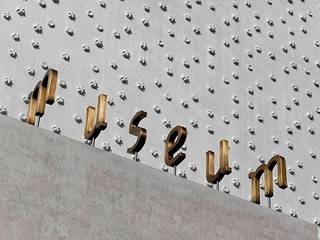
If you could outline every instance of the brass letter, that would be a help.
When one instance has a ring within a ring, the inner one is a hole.
[[[48,69],[42,80],[38,82],[34,89],[29,95],[29,103],[27,117],[26,122],[32,125],[36,124],[35,123],[35,116],[43,117],[45,110],[45,104],[47,104],[51,105],[54,103],[57,83],[58,73],[56,70],[49,68],[51,69]]]
[[[86,121],[84,135],[85,139],[90,140],[96,139],[102,130],[103,130],[107,127],[106,116],[107,95],[103,94],[99,94],[98,100],[97,109],[91,106],[87,107],[86,112]]]
[[[206,151],[206,177],[208,182],[211,183],[216,184],[216,183],[221,181],[225,175],[229,175],[232,171],[232,170],[229,166],[229,150],[228,141],[226,140],[221,140],[220,143],[220,167],[217,172],[216,174],[215,171],[215,157],[214,152],[210,151]]]
[[[166,165],[173,167],[178,165],[184,160],[186,156],[184,153],[180,153],[176,156],[174,158],[174,154],[182,147],[185,142],[187,135],[187,130],[185,127],[181,126],[176,126],[175,128],[170,131],[165,142],[165,161]]]
[[[136,143],[131,147],[127,149],[127,153],[134,154],[139,152],[143,147],[146,141],[147,135],[147,130],[144,128],[138,127],[138,125],[142,119],[144,119],[147,115],[148,114],[144,111],[138,111],[132,119],[129,126],[129,133],[137,137]]]
[[[277,171],[278,175],[277,180],[279,181],[275,184],[277,184],[279,188],[283,189],[287,188],[286,165],[285,159],[281,156],[279,155],[275,155],[275,156],[271,158],[267,164],[262,164],[257,168],[255,172],[251,172],[249,173],[249,177],[251,180],[251,201],[257,204],[260,204],[260,187],[259,185],[261,176],[264,174],[265,194],[266,197],[272,197],[273,195],[273,176],[272,172],[273,168],[277,165]]]

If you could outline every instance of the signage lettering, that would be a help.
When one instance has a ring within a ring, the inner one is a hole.
[[[221,181],[225,175],[229,175],[232,171],[232,170],[229,166],[229,148],[228,141],[226,140],[221,140],[220,143],[220,166],[216,174],[215,171],[215,153],[211,151],[207,151],[206,154],[206,177],[208,182],[211,183],[216,184],[216,183]]]
[[[186,140],[187,134],[187,129],[184,127],[179,125],[177,126],[171,130],[166,139],[165,144],[165,161],[166,165],[173,167],[178,165],[185,159],[186,155],[186,154],[180,152],[177,156],[174,157],[174,154],[182,147]]]
[[[147,130],[144,128],[138,127],[138,125],[142,119],[144,119],[147,115],[148,114],[144,111],[140,111],[136,113],[132,119],[129,126],[129,133],[137,137],[136,143],[131,147],[127,149],[127,153],[134,154],[139,152],[143,147],[146,141],[147,135]]]
[[[38,82],[33,91],[30,92],[29,97],[29,101],[27,117],[26,122],[32,125],[34,125],[36,116],[41,117],[44,115],[45,109],[45,104],[47,104],[51,105],[54,103],[55,99],[56,89],[57,83],[58,73],[56,70],[52,69],[48,69],[42,80]]]
[[[260,187],[259,185],[261,176],[264,174],[265,194],[266,197],[272,197],[273,195],[273,176],[272,172],[274,167],[277,165],[277,172],[278,174],[277,179],[277,183],[276,183],[279,187],[279,188],[283,189],[287,188],[286,164],[285,160],[282,156],[278,155],[276,155],[271,158],[267,164],[263,163],[257,168],[255,172],[251,172],[249,173],[249,177],[251,180],[251,201],[257,204],[260,204]]]
[[[97,138],[101,131],[105,129],[107,127],[106,116],[107,95],[103,94],[99,94],[97,108],[91,107],[93,106],[88,106],[86,110],[86,121],[84,133],[84,138],[88,140],[93,140]]]
[[[271,158],[267,164],[261,164],[254,172],[250,172],[248,176],[251,181],[251,201],[260,205],[260,179],[264,174],[265,194],[266,197],[273,197],[273,176],[272,171],[276,165],[278,175],[276,184],[282,189],[287,188],[286,163],[284,158],[278,154]],[[50,68],[46,73],[41,81],[40,80],[34,89],[29,95],[29,102],[26,122],[34,126],[36,117],[43,117],[46,103],[52,105],[55,101],[58,73],[56,70]],[[106,119],[107,95],[101,93],[98,98],[97,108],[88,105],[86,112],[86,120],[84,132],[84,138],[88,140],[95,140],[102,130],[106,129],[107,125]],[[176,167],[186,158],[186,154],[182,152],[176,154],[185,143],[188,131],[185,127],[178,125],[170,131],[165,141],[165,151],[164,156],[165,164],[171,167]],[[224,139],[220,141],[220,164],[219,169],[215,172],[215,153],[212,151],[206,151],[206,178],[209,183],[217,184],[223,179],[225,175],[229,175],[233,171],[229,166],[229,145],[228,141]],[[135,114],[130,123],[129,128],[129,134],[133,135],[137,137],[135,144],[127,149],[127,153],[132,154],[137,154],[144,147],[147,137],[147,129],[138,126],[141,121],[148,116],[146,111],[140,111]]]

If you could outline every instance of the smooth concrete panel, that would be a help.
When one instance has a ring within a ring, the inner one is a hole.
[[[278,240],[315,240],[317,236],[316,225],[305,222],[234,197],[185,180],[133,161],[92,147],[9,118],[0,116],[0,134],[2,141],[0,145],[0,239],[11,240],[99,240],[123,240],[132,239],[136,240],[165,239],[195,239],[262,240],[267,239]]]

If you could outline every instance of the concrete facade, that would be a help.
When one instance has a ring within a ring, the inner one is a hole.
[[[317,230],[315,225],[285,215],[255,204],[157,170],[125,158],[89,146],[6,117],[0,117],[0,134],[2,141],[0,145],[0,239],[11,240],[83,240],[87,239],[102,240],[137,240],[193,239],[264,240],[316,240]]]
[[[148,130],[147,142],[139,155],[140,163],[172,173],[172,169],[164,165],[164,139],[173,127],[183,124],[188,130],[188,137],[182,150],[187,157],[177,168],[178,175],[191,181],[215,187],[207,183],[205,175],[205,152],[211,150],[219,153],[219,140],[226,139],[230,142],[230,162],[233,172],[221,181],[220,189],[232,195],[246,200],[250,199],[250,182],[247,174],[277,153],[285,157],[287,164],[288,188],[284,190],[275,187],[271,207],[286,214],[320,225],[320,163],[319,159],[320,133],[320,26],[319,2],[315,0],[108,0],[0,0],[0,113],[24,121],[28,106],[28,94],[41,79],[49,66],[60,72],[55,104],[46,107],[46,111],[40,122],[40,127],[82,142],[86,107],[96,105],[98,95],[103,92],[109,96],[107,111],[108,128],[102,132],[96,142],[96,146],[126,158],[133,157],[125,151],[135,142],[135,137],[128,134],[128,124],[138,108],[149,113],[140,125]],[[263,196],[261,205],[267,206],[267,201]]]

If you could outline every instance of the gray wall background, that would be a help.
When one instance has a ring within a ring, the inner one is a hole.
[[[64,0],[36,1],[11,0],[1,1],[0,74],[2,81],[0,88],[0,112],[23,121],[28,106],[23,100],[45,73],[45,68],[49,66],[58,70],[60,83],[66,83],[66,89],[58,86],[56,103],[52,106],[47,106],[40,127],[83,142],[85,107],[89,105],[95,106],[100,93],[107,93],[113,103],[108,106],[108,128],[97,139],[96,147],[109,146],[112,152],[128,158],[126,150],[136,139],[128,134],[128,125],[135,112],[140,109],[148,112],[148,117],[140,124],[148,130],[147,143],[139,155],[141,163],[159,169],[163,169],[164,138],[170,130],[164,123],[170,123],[172,127],[179,124],[186,126],[189,132],[185,148],[187,158],[178,168],[178,174],[192,181],[205,184],[205,152],[210,149],[217,152],[220,138],[229,139],[230,145],[231,165],[240,167],[222,181],[220,188],[231,195],[249,200],[250,192],[250,182],[247,176],[249,171],[254,169],[263,161],[269,160],[274,153],[279,153],[287,159],[289,189],[283,190],[275,189],[272,208],[313,223],[320,218],[319,196],[320,188],[317,181],[320,176],[319,149],[319,89],[318,85],[319,67],[319,10],[317,1],[204,1],[128,1],[113,0],[105,1]],[[130,52],[130,59],[123,58],[122,50]],[[103,47],[98,48],[94,42],[102,40]],[[91,87],[91,81],[98,83],[98,90]],[[140,45],[145,43],[149,49],[145,52]],[[90,52],[83,51],[83,45],[90,47]],[[85,90],[85,96],[78,93],[78,88]],[[116,71],[110,66],[113,61],[117,64]],[[82,119],[82,124],[75,121],[76,115]],[[123,92],[127,96],[125,101],[119,97]],[[208,117],[208,110],[212,110],[214,118]],[[148,62],[144,67],[140,62],[141,58]],[[192,171],[189,165],[195,165],[198,170]],[[214,129],[214,135],[207,132],[210,127]],[[156,81],[161,81],[162,87],[156,87]],[[214,88],[214,93],[208,92],[208,87]],[[215,33],[209,30],[211,24],[215,29]],[[125,30],[130,28],[133,33],[127,34]],[[215,52],[214,56],[209,53],[211,47]],[[182,107],[182,102],[188,104],[188,108]],[[266,206],[266,201],[262,196],[262,204]],[[159,41],[163,41],[163,47],[158,46]],[[123,78],[127,78],[127,84],[122,83]],[[172,97],[171,102],[166,99],[167,95]],[[159,7],[166,5],[166,12]],[[139,90],[138,86],[144,86],[144,91]],[[240,182],[240,188],[234,185]],[[41,26],[42,32],[36,31]],[[183,82],[188,77],[189,83]],[[188,63],[189,69],[183,64]],[[119,32],[120,38],[115,37]]]

